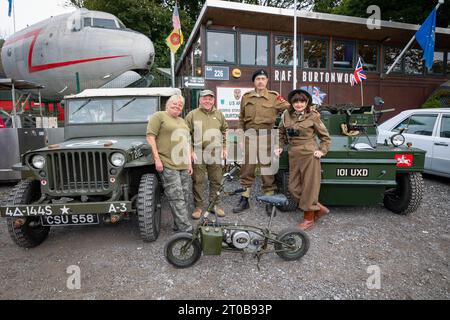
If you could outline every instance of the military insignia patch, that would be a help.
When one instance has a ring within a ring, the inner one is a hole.
[[[285,102],[286,100],[282,97],[284,96],[278,95],[277,97],[277,101],[281,102]]]

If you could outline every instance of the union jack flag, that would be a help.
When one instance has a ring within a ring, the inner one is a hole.
[[[354,71],[353,76],[351,76],[351,86],[354,86],[361,83],[362,81],[367,79],[367,77],[364,72],[362,63],[361,58],[360,56],[358,59],[358,61],[356,67]]]

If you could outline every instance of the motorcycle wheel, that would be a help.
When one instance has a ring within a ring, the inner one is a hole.
[[[178,233],[170,237],[165,245],[164,249],[164,253],[166,258],[168,262],[177,268],[185,268],[189,267],[193,265],[197,262],[201,255],[202,250],[198,239],[192,241],[192,233],[182,232],[184,233]]]

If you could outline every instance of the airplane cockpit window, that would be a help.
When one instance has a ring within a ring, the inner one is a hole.
[[[92,18],[84,18],[84,27],[91,27],[92,25]]]
[[[118,29],[118,27],[115,20],[111,19],[105,19],[97,18],[93,18],[93,25],[91,26],[95,27],[109,29]]]

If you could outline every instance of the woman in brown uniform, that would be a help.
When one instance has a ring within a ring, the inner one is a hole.
[[[326,154],[329,148],[331,141],[328,131],[320,119],[320,114],[316,111],[311,110],[312,97],[307,91],[298,89],[291,92],[287,98],[291,106],[283,113],[279,129],[280,147],[276,152],[279,156],[285,145],[289,143],[289,191],[298,203],[299,208],[304,211],[304,221],[296,226],[303,230],[311,229],[314,225],[314,221],[330,211],[318,202],[321,179],[321,171],[320,158]],[[320,145],[318,145],[316,137],[320,138]]]

